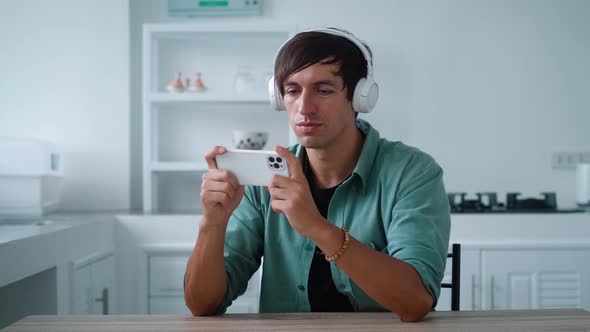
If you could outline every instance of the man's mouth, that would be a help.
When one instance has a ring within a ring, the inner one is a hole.
[[[300,122],[296,124],[298,130],[304,133],[308,133],[313,131],[321,126],[321,123],[317,122],[307,121],[303,121],[305,122]]]
[[[321,125],[320,123],[316,122],[301,122],[297,123],[297,126],[310,127],[316,127]]]

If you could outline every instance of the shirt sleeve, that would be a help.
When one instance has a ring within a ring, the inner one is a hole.
[[[227,288],[222,302],[217,310],[217,314],[223,314],[236,298],[244,293],[248,285],[248,281],[260,266],[263,251],[264,221],[260,206],[260,198],[255,187],[247,186],[243,197],[239,205],[233,213],[228,223],[224,245],[224,260],[227,276]]]
[[[440,293],[441,283],[444,273],[449,242],[450,224],[450,213],[448,200],[443,182],[443,170],[433,161],[425,167],[416,167],[407,170],[406,176],[401,181],[396,201],[393,208],[392,219],[387,229],[388,251],[390,255],[411,265],[419,274],[426,289],[433,297],[433,308],[436,304]]]

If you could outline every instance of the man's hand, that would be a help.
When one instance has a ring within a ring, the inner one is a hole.
[[[286,177],[279,175],[274,175],[268,189],[272,199],[271,206],[274,211],[285,215],[293,228],[300,234],[305,237],[310,237],[318,227],[322,226],[322,222],[326,221],[321,215],[318,210],[313,199],[307,180],[303,172],[300,162],[296,156],[287,149],[278,145],[275,150],[287,163],[290,175]]]
[[[205,222],[210,223],[226,225],[231,215],[242,199],[244,192],[244,186],[239,185],[237,178],[231,172],[217,169],[216,156],[223,154],[227,151],[224,147],[216,146],[206,153],[205,157],[209,170],[202,176],[201,197],[201,201]]]

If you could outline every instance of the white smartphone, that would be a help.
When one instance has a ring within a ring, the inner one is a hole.
[[[274,151],[257,150],[228,149],[225,154],[216,156],[216,160],[218,168],[223,170],[227,170],[233,173],[237,178],[241,186],[242,185],[268,186],[273,175],[278,174],[285,176],[289,176],[287,162]]]

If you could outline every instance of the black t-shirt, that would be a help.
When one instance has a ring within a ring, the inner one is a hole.
[[[308,296],[311,312],[349,312],[353,311],[352,306],[346,295],[339,292],[335,287],[330,268],[330,263],[326,261],[323,253],[320,248],[316,246],[309,275],[308,284]],[[304,157],[304,167],[306,178],[307,178],[314,201],[319,211],[324,218],[327,218],[327,214],[330,201],[337,187],[326,189],[317,188],[314,175],[310,167],[306,154]]]

